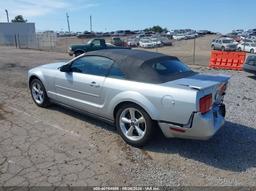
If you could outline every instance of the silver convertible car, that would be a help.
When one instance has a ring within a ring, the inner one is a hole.
[[[188,66],[182,63],[178,58],[162,54],[138,50],[112,49],[114,50],[103,50],[87,53],[79,56],[66,63],[62,62],[43,65],[29,70],[28,75],[28,79],[32,97],[35,103],[41,107],[46,107],[53,102],[99,118],[114,123],[119,133],[126,142],[134,146],[141,146],[154,136],[154,132],[159,126],[165,137],[177,137],[182,138],[206,140],[213,136],[224,125],[225,107],[223,100],[227,86],[229,76],[200,74],[191,70]]]

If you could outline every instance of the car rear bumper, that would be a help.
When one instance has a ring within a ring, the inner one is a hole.
[[[207,113],[203,115],[199,112],[194,113],[193,118],[191,121],[191,123],[187,128],[174,125],[170,123],[164,123],[160,122],[158,123],[164,135],[169,138],[173,137],[189,139],[203,140],[207,140],[209,139],[224,125],[225,121],[223,114],[222,112],[221,114],[220,108],[221,107],[217,106]]]

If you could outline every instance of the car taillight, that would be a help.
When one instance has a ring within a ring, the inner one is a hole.
[[[212,105],[212,94],[208,94],[210,95],[207,95],[201,98],[199,102],[199,110],[202,114],[207,113],[210,109]]]

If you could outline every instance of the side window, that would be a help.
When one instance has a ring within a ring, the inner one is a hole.
[[[72,62],[72,64],[70,68],[71,70],[71,72],[81,73],[85,73],[85,64],[86,62],[85,57],[81,57],[83,58],[79,58]]]
[[[86,58],[86,61],[85,70],[87,74],[95,75],[100,76],[106,76],[108,73],[110,68],[113,63],[114,62],[110,59],[104,57],[96,56],[88,56],[84,58]]]
[[[167,70],[167,67],[159,63],[156,63],[152,65],[153,68],[158,71],[163,71]]]
[[[112,78],[125,79],[125,75],[118,66],[117,64],[113,64],[110,70],[108,77]]]
[[[97,47],[101,46],[100,40],[96,40],[92,41],[92,46]]]
[[[104,57],[96,56],[85,56],[76,60],[72,63],[71,68],[72,72],[78,72],[93,75],[102,76],[106,76],[108,73],[110,68],[113,63],[114,62],[110,59]]]
[[[173,75],[179,73],[191,71],[191,69],[180,61],[181,60],[173,59],[171,60],[167,60],[160,62],[153,63],[151,66],[153,70],[157,72],[157,74],[162,75]]]

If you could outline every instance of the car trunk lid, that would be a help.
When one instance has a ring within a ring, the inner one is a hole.
[[[190,76],[162,84],[164,86],[173,87],[184,88],[188,88],[192,90],[197,91],[197,105],[199,106],[200,99],[210,95],[212,96],[212,104],[221,104],[224,96],[228,81],[231,77],[227,75],[213,74],[196,74],[192,76]]]
[[[215,74],[197,74],[190,76],[179,79],[172,81],[167,82],[162,84],[164,86],[182,86],[197,90],[202,90],[218,85],[227,83],[230,78],[231,77],[227,75]]]
[[[227,83],[230,78],[230,76],[218,74],[198,74],[193,76],[192,76],[178,80],[176,83],[179,85],[184,85],[189,87],[193,89],[201,90]]]

